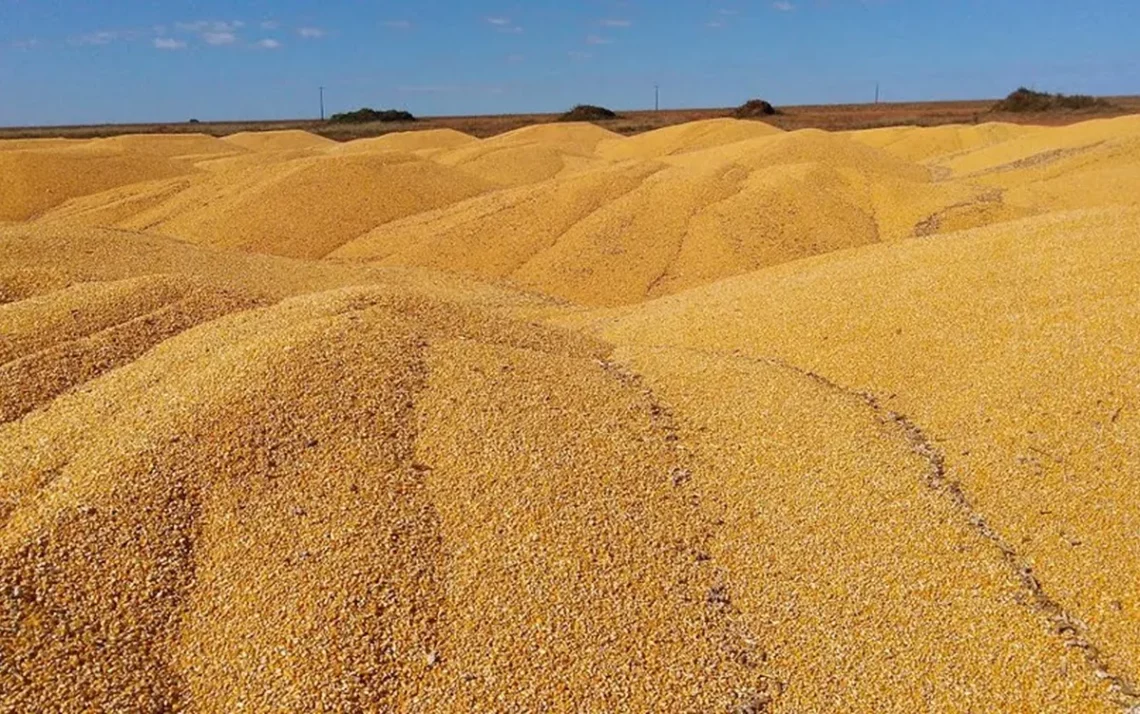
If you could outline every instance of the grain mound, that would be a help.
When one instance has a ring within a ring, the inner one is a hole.
[[[339,153],[349,153],[379,151],[398,151],[412,153],[434,150],[452,149],[476,143],[479,139],[452,129],[437,129],[418,131],[396,132],[373,138],[359,139],[339,145],[335,150]]]
[[[598,154],[611,160],[652,159],[726,145],[741,141],[779,134],[782,130],[760,122],[747,122],[729,118],[723,118],[691,122],[658,129],[627,138],[623,137],[600,142],[596,149]]]
[[[468,198],[488,190],[490,185],[466,174],[406,155],[388,153],[322,157],[296,160],[242,176],[240,191],[232,191],[233,178],[225,173],[198,185],[172,203],[136,217],[128,227],[148,224],[157,232],[212,246],[239,249],[293,257],[318,258],[383,223]],[[153,222],[169,208],[174,213]]]
[[[191,166],[178,164],[164,157],[141,153],[123,153],[90,143],[76,147],[6,151],[0,152],[0,221],[21,221],[30,219],[72,198],[92,194],[123,185],[186,174],[194,171]]]
[[[221,139],[203,134],[173,134],[165,135],[143,134],[141,135],[124,135],[108,138],[91,140],[87,145],[93,149],[115,151],[120,151],[126,154],[137,154],[169,158],[200,157],[240,153],[242,149],[229,144]]]
[[[330,148],[336,146],[337,142],[327,138],[301,130],[279,130],[277,131],[241,132],[225,136],[220,140],[233,146],[257,152]]]

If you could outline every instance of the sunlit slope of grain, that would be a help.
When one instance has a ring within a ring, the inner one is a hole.
[[[1140,648],[1139,542],[1140,512],[1135,496],[1140,440],[1140,358],[1140,214],[1133,210],[1109,209],[1055,214],[927,240],[862,248],[792,263],[649,303],[598,324],[603,336],[633,346],[657,345],[786,362],[857,392],[872,394],[885,412],[905,414],[924,434],[943,461],[947,480],[961,483],[965,495],[1065,612],[1088,627],[1087,636],[1112,673],[1137,682],[1136,653]]]
[[[686,465],[645,394],[598,362],[604,346],[574,335],[514,322],[414,294],[362,288],[292,299],[275,307],[225,317],[169,340],[139,359],[0,430],[0,576],[14,596],[0,600],[4,627],[19,621],[18,636],[4,640],[4,702],[20,710],[90,707],[213,711],[379,707],[394,710],[462,711],[540,706],[546,711],[619,708],[716,711],[755,701],[768,687],[764,674],[750,665],[758,645],[737,634],[731,613],[705,595],[716,587],[716,571],[693,557],[711,526],[669,477]]]

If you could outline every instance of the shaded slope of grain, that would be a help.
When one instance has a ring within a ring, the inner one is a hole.
[[[1140,459],[1140,420],[1133,405],[1140,402],[1140,335],[1135,318],[1140,309],[1135,287],[1140,278],[1140,218],[1135,210],[1116,209],[1057,214],[943,237],[938,240],[871,247],[790,264],[645,305],[606,327],[604,334],[618,342],[665,345],[786,361],[856,391],[876,395],[885,411],[906,414],[941,455],[947,481],[961,483],[963,492],[1074,624],[1072,632],[1111,674],[1133,682],[1139,679],[1134,653],[1140,650],[1136,564],[1140,555],[1134,535],[1140,516],[1133,496]]]

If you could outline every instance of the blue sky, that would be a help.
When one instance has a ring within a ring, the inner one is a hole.
[[[1101,94],[1140,94],[1140,3],[1136,0],[511,0],[361,0],[220,2],[216,0],[0,0],[0,125],[282,118],[315,116],[319,86],[324,84],[329,112],[365,106],[405,108],[419,115],[557,111],[583,101],[625,110],[653,106],[653,84],[660,83],[663,107],[729,106],[758,95],[778,104],[869,101],[877,80],[887,101],[996,97],[1024,84],[1047,90]]]

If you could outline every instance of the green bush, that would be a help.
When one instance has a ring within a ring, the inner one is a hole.
[[[1033,90],[1021,87],[993,106],[992,111],[1021,113],[1028,112],[1044,112],[1062,110],[1076,111],[1083,110],[1108,109],[1113,108],[1110,103],[1103,99],[1086,95],[1075,95],[1053,94]]]
[[[568,122],[585,122],[614,119],[619,118],[616,113],[604,107],[592,105],[581,104],[559,116],[559,121]]]
[[[408,122],[415,121],[415,117],[411,113],[401,110],[377,110],[366,107],[354,111],[334,114],[330,117],[329,121],[335,123],[357,123],[380,122]]]
[[[779,113],[777,109],[767,101],[759,99],[751,99],[736,109],[733,115],[737,118],[744,119],[769,116],[775,115]]]

